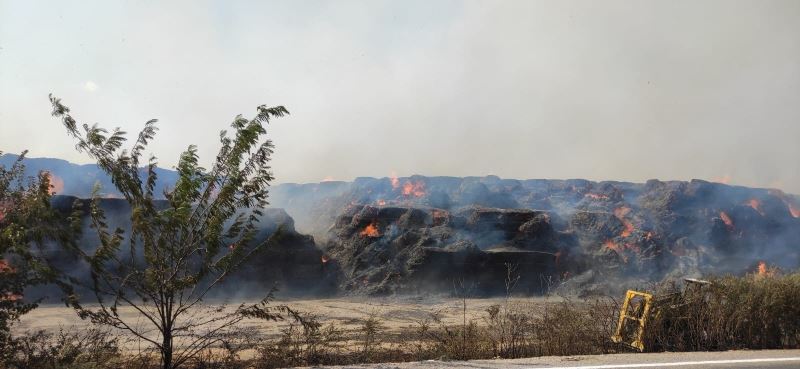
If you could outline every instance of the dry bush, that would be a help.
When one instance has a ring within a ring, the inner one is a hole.
[[[535,318],[532,323],[532,331],[534,335],[534,352],[530,352],[529,356],[574,355],[603,354],[617,351],[618,349],[610,340],[618,312],[618,304],[610,298],[605,298],[579,303],[568,300],[545,308],[542,316]]]
[[[531,341],[530,329],[533,321],[533,316],[528,312],[522,311],[518,309],[510,308],[508,302],[503,305],[492,305],[486,311],[488,316],[485,318],[486,326],[486,336],[491,347],[493,357],[510,358],[523,356],[527,354]]]
[[[710,279],[712,284],[703,288],[702,293],[688,294],[685,299],[677,300],[670,309],[663,309],[653,322],[652,329],[647,336],[648,350],[695,351],[742,349],[764,349],[797,348],[800,343],[800,273],[782,275],[774,271],[765,276],[755,274],[742,277],[729,276]]]
[[[116,368],[124,365],[121,360],[120,341],[106,330],[93,328],[88,330],[78,331],[66,331],[62,329],[57,333],[48,333],[40,331],[14,338],[12,351],[5,355],[5,367],[9,368],[42,369],[49,369],[72,368],[79,369]]]
[[[433,313],[429,319],[417,323],[419,327],[415,335],[409,338],[417,341],[416,360],[436,359],[445,360],[466,360],[490,357],[485,332],[475,321],[465,319],[462,324],[450,325],[444,323],[438,313]]]
[[[306,324],[291,323],[288,327],[283,329],[280,338],[272,342],[268,342],[256,347],[256,356],[253,367],[259,369],[266,369],[282,367],[317,365],[325,364],[329,365],[343,363],[348,360],[343,359],[345,342],[343,332],[331,323],[323,326],[319,321],[318,317],[313,315],[306,315],[304,319]]]
[[[618,305],[612,299],[600,299],[592,301],[576,301],[566,300],[558,303],[546,304],[543,308],[511,303],[507,300],[505,304],[489,306],[481,325],[474,321],[454,325],[445,325],[434,315],[433,319],[419,322],[416,340],[415,360],[436,359],[466,360],[473,359],[514,358],[548,355],[567,355],[605,353],[614,352],[617,347],[610,342],[611,331],[616,321]]]

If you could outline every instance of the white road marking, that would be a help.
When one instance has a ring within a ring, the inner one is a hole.
[[[793,361],[800,361],[800,357],[786,357],[784,358],[769,358],[747,359],[718,360],[700,361],[673,362],[659,363],[620,364],[611,364],[591,366],[556,367],[547,367],[547,369],[602,369],[625,368],[665,367],[699,365],[731,364],[748,363],[784,362]]]

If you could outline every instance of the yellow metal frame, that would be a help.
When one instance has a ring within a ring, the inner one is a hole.
[[[643,338],[650,311],[652,304],[653,296],[647,293],[630,290],[628,290],[620,311],[620,315],[615,334],[611,338],[614,343],[623,343],[635,348],[640,351],[644,351],[644,347]],[[633,342],[624,342],[625,338],[623,335],[627,321],[632,321],[637,323],[637,327],[633,337]],[[631,307],[631,301],[638,296],[642,298],[643,308],[636,306],[634,311],[629,311]],[[641,312],[641,314],[637,316],[637,312]]]

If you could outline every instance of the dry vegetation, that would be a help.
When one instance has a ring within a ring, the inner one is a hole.
[[[189,368],[260,368],[426,360],[431,359],[456,360],[609,353],[627,351],[626,347],[611,343],[610,338],[617,316],[618,302],[611,297],[585,301],[555,298],[451,299],[430,302],[355,300],[314,300],[297,302],[298,309],[307,311],[305,324],[288,321],[267,331],[256,325],[245,325],[238,335],[226,338],[185,366]],[[800,273],[780,275],[715,278],[702,294],[691,295],[667,308],[653,322],[647,336],[648,351],[676,351],[787,348],[798,348],[800,341]],[[82,331],[39,332],[30,334],[7,362],[9,368],[145,368],[158,366],[152,353],[137,351],[135,343],[101,330],[91,329]],[[677,290],[674,286],[660,286],[657,291],[660,298],[669,300]],[[28,322],[28,329],[37,328]]]
[[[800,346],[800,273],[780,275],[774,270],[762,275],[757,274],[742,278],[728,276],[712,279],[712,284],[704,288],[703,294],[692,294],[680,305],[669,314],[664,314],[654,322],[654,328],[646,339],[653,350],[684,351],[700,351],[743,349],[765,349],[796,348]],[[666,297],[675,290],[674,286],[666,286],[659,294]]]

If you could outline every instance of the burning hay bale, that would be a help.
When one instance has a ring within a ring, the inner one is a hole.
[[[442,209],[425,209],[410,207],[378,207],[365,205],[359,211],[342,215],[337,221],[326,251],[342,264],[345,279],[342,286],[344,290],[374,294],[397,292],[413,292],[421,289],[448,291],[456,279],[474,284],[480,290],[495,291],[498,284],[502,283],[508,264],[522,265],[526,277],[527,290],[541,289],[540,276],[553,275],[555,267],[556,250],[544,242],[524,242],[528,240],[546,240],[555,236],[548,224],[549,218],[542,212],[478,208],[464,209],[454,214]]]
[[[508,264],[514,264],[520,281],[517,292],[539,293],[557,287],[564,293],[590,294],[615,292],[629,285],[708,274],[743,273],[760,259],[787,269],[800,267],[800,202],[796,197],[774,190],[745,188],[694,180],[689,182],[652,180],[643,184],[573,180],[517,180],[494,177],[432,177],[414,176],[406,178],[359,178],[354,181],[278,185],[272,192],[273,204],[287,210],[269,209],[271,219],[262,223],[265,238],[280,224],[286,224],[284,243],[265,254],[245,278],[247,284],[265,286],[275,282],[301,290],[378,294],[432,290],[451,293],[454,281],[466,281],[485,293],[502,293]],[[104,206],[112,217],[130,210],[118,207],[119,200],[105,199]],[[68,212],[73,198],[55,196],[54,206]]]
[[[464,260],[492,269],[479,260],[494,260],[491,252],[518,256],[525,252],[552,256],[543,264],[531,263],[533,270],[524,272],[533,280],[540,280],[536,273],[561,283],[590,271],[608,280],[641,283],[669,278],[692,277],[710,273],[741,273],[757,259],[764,259],[790,269],[800,267],[800,248],[794,240],[800,239],[799,200],[779,191],[731,186],[703,181],[649,181],[643,184],[578,180],[513,180],[494,177],[429,177],[415,176],[406,178],[359,178],[333,197],[324,199],[323,204],[342,204],[326,207],[327,215],[314,215],[318,219],[329,218],[327,233],[317,228],[312,233],[325,240],[326,248],[342,264],[344,280],[360,281],[344,283],[347,291],[363,291],[365,286],[384,292],[413,289],[416,276],[423,270],[450,270],[447,274],[433,274],[431,278],[457,279],[465,273]],[[291,205],[296,198],[280,199],[275,203]],[[378,285],[364,284],[364,278],[378,281]],[[434,268],[433,258],[444,263]],[[364,231],[371,223],[376,230]]]

